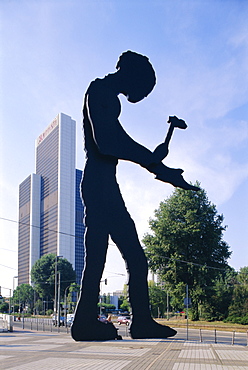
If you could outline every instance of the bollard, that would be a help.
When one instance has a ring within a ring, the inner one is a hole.
[[[247,332],[247,347],[248,345],[248,330]]]
[[[217,340],[216,329],[214,329],[214,333],[215,341],[213,342],[217,343]]]
[[[32,331],[33,329],[33,320],[31,320],[31,325],[30,326]]]
[[[234,345],[235,333],[235,331],[233,331],[232,338],[232,345]]]
[[[201,329],[199,329],[200,331],[200,342],[202,342],[202,334]]]

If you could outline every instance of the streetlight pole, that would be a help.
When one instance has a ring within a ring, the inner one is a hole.
[[[67,326],[67,300],[66,298],[67,290],[70,286],[70,285],[66,287],[64,295],[64,317],[66,328]]]
[[[11,312],[11,289],[9,289],[10,294],[9,297],[9,315]]]
[[[60,257],[64,257],[62,256],[55,256],[55,292],[54,305],[54,309],[55,319],[56,321],[57,307],[57,300],[59,299],[57,293],[57,288],[58,282],[57,284],[58,265],[57,267],[58,260]]]
[[[59,327],[60,325],[60,281],[61,275],[59,271],[58,273],[58,294],[57,298],[58,308],[57,310],[58,314],[57,323]]]
[[[55,321],[56,319],[57,303],[57,256],[55,256],[55,294],[54,303],[54,307]]]
[[[167,289],[167,322],[169,319],[169,292]]]
[[[18,278],[18,276],[14,276],[13,279],[13,303],[12,301],[13,306],[13,310],[15,313],[14,308],[14,289],[15,291],[14,283],[14,279],[17,278]]]
[[[188,340],[188,311],[189,303],[188,288],[188,283],[186,286],[186,309],[187,321],[187,325],[186,330],[187,328],[186,333],[186,340]]]

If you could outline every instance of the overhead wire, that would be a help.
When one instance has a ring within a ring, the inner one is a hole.
[[[212,266],[209,266],[205,264],[201,264],[189,261],[187,261],[179,259],[172,257],[168,257],[160,255],[157,255],[157,257],[166,259],[171,260],[175,260],[176,262],[203,267],[210,269],[213,269],[222,271],[226,271],[226,269],[224,268],[220,268]],[[5,221],[23,225],[25,226],[32,227],[39,229],[41,229],[41,227],[36,225],[32,225],[28,223],[7,218],[1,217],[0,215],[0,220],[4,220]],[[47,231],[57,233],[59,234],[68,236],[83,240],[85,238],[82,236],[77,236],[74,234],[72,234],[48,228],[46,228]],[[115,244],[109,243],[108,245],[112,246],[116,246]],[[240,272],[238,273],[248,275],[248,273]],[[6,267],[11,268],[11,267],[0,265]]]

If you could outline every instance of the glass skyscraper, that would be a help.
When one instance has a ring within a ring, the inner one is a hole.
[[[19,186],[19,225],[18,248],[18,284],[31,283],[30,272],[35,261],[45,254],[52,253],[62,256],[71,262],[76,273],[78,284],[80,281],[84,264],[84,258],[83,239],[84,235],[83,212],[83,206],[80,194],[80,183],[83,172],[75,168],[76,143],[76,122],[61,112],[36,140],[36,173],[27,177]]]

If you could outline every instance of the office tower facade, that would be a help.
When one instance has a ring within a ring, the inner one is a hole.
[[[61,112],[36,140],[36,173],[29,176],[19,185],[19,227],[18,250],[18,284],[31,283],[30,272],[34,262],[45,254],[52,253],[61,256],[71,262],[76,272],[78,282],[80,281],[84,262],[83,237],[84,233],[83,216],[83,207],[80,195],[80,183],[83,172],[75,169],[76,142],[76,122]]]

